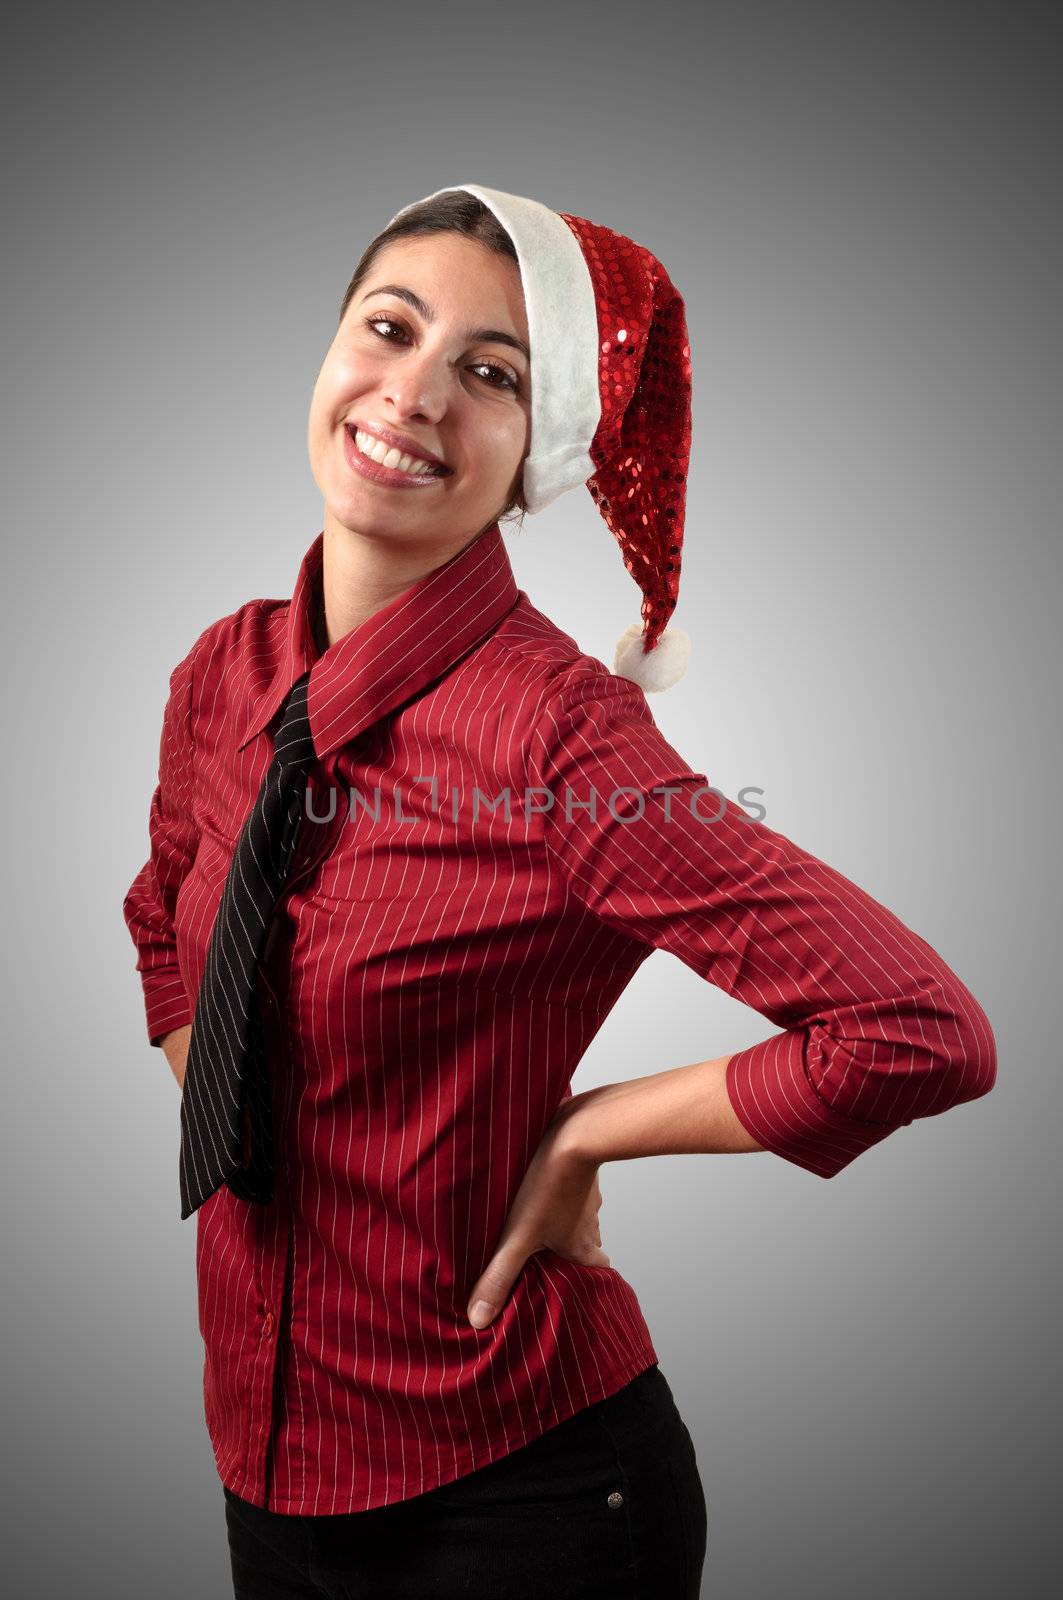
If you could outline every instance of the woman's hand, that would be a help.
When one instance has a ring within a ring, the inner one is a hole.
[[[602,1249],[598,1215],[602,1200],[598,1182],[598,1164],[576,1151],[564,1135],[576,1097],[569,1097],[546,1131],[518,1189],[494,1254],[472,1288],[467,1312],[474,1327],[483,1328],[492,1321],[531,1254],[545,1246],[574,1261],[593,1266],[610,1266],[609,1258]]]

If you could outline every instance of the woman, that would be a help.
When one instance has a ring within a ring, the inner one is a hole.
[[[827,1179],[899,1126],[987,1092],[996,1077],[994,1036],[977,1001],[926,942],[859,888],[713,790],[660,735],[644,697],[682,673],[687,636],[666,625],[677,601],[690,423],[690,363],[682,301],[658,259],[621,234],[517,196],[463,184],[400,211],[359,262],[311,400],[308,451],[326,511],[288,600],[255,600],[207,627],[171,676],[150,826],[152,853],[125,898],[152,1044],[161,1045],[182,1088],[181,1216],[195,1212],[206,1417],[224,1490],[236,1599],[269,1595],[696,1596],[706,1548],[707,1512],[695,1454],[634,1293],[601,1247],[599,1165],[650,1153],[769,1151]],[[654,948],[665,948],[784,1030],[737,1054],[572,1094],[571,1073],[634,973]],[[499,523],[585,482],[643,595],[642,624],[625,630],[612,673],[540,612],[514,582]]]

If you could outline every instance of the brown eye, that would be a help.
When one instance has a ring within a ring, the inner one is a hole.
[[[517,392],[519,385],[515,376],[506,368],[491,362],[481,362],[475,364],[473,370],[480,369],[487,371],[503,381],[499,383],[490,383],[490,387],[508,388],[513,392]]]
[[[519,379],[506,367],[491,361],[484,361],[473,364],[471,371],[484,371],[492,375],[487,386],[517,394],[520,389]],[[371,330],[380,338],[388,342],[397,342],[390,334],[380,331],[381,327],[395,330],[401,335],[406,336],[407,331],[402,324],[395,319],[388,316],[378,315],[364,319],[363,325]]]
[[[399,332],[405,332],[401,324],[388,317],[378,316],[366,319],[364,325],[369,328],[373,329],[381,338],[388,339],[390,336],[378,332],[378,324],[382,324],[399,330]]]

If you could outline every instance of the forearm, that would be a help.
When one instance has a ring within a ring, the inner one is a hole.
[[[723,1057],[594,1088],[568,1098],[561,1107],[559,1138],[566,1148],[592,1163],[662,1154],[693,1153],[734,1153],[763,1150],[738,1119],[726,1090],[725,1077],[729,1057]]]
[[[186,1062],[192,1028],[190,1023],[164,1034],[159,1041],[160,1047],[164,1052],[177,1083],[183,1089]]]

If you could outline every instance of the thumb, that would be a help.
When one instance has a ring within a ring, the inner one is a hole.
[[[499,1250],[473,1286],[467,1308],[467,1314],[472,1325],[477,1328],[486,1327],[493,1319],[508,1294],[527,1258],[528,1253],[512,1246]]]

